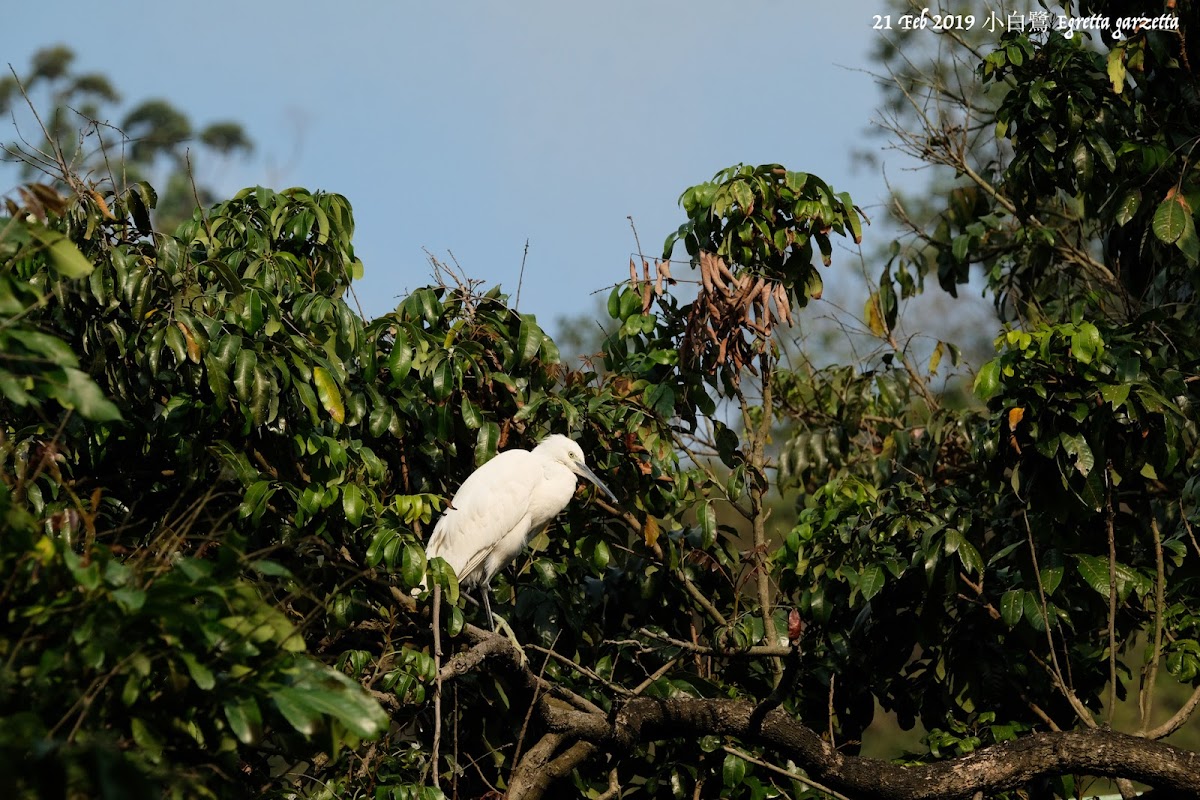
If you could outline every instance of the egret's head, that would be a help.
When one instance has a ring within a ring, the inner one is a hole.
[[[547,437],[535,448],[535,452],[540,453],[565,466],[577,475],[590,481],[616,502],[616,497],[585,463],[583,451],[575,441],[563,435],[555,434]]]

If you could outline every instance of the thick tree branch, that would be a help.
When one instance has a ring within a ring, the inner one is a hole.
[[[506,796],[507,800],[534,800],[543,796],[553,783],[568,775],[597,751],[596,745],[586,742],[575,742],[557,755],[553,754],[566,738],[562,734],[547,733],[526,754],[515,771]]]
[[[794,762],[812,778],[843,794],[867,800],[952,800],[1013,789],[1038,778],[1072,773],[1137,780],[1160,789],[1171,789],[1183,797],[1200,797],[1196,776],[1200,774],[1200,754],[1130,735],[1102,729],[1039,733],[982,749],[957,759],[920,766],[903,766],[875,759],[847,756],[837,752],[817,734],[779,709],[766,714],[760,728],[752,725],[755,704],[747,701],[685,698],[662,699],[638,698],[627,701],[608,719],[592,714],[543,706],[550,729],[615,752],[626,752],[648,742],[667,739],[691,739],[702,735],[735,736],[743,741],[768,747]]]
[[[510,674],[541,695],[536,709],[549,731],[526,753],[513,777],[512,797],[540,798],[549,786],[589,759],[605,752],[621,755],[653,741],[689,739],[705,735],[733,736],[745,743],[766,747],[832,790],[863,800],[952,800],[1013,789],[1038,778],[1074,773],[1135,780],[1180,796],[1200,798],[1200,754],[1153,740],[1163,732],[1155,730],[1142,737],[1101,729],[1040,733],[982,749],[961,758],[920,766],[904,766],[885,761],[843,755],[813,731],[771,703],[718,699],[622,697],[609,715],[584,697],[539,677],[520,658],[508,639],[468,624],[463,630],[472,647],[453,656],[442,669],[442,678],[451,680],[473,670],[494,669]],[[1200,692],[1187,704],[1194,708]]]

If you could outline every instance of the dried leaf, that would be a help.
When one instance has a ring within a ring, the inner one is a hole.
[[[40,221],[45,222],[47,218],[46,212],[43,206],[36,196],[24,187],[18,187],[17,191],[21,198],[24,211]]]
[[[643,525],[643,529],[642,533],[644,540],[648,547],[654,548],[661,531],[660,526],[654,518],[648,516]]]
[[[115,222],[115,217],[112,213],[108,205],[101,194],[94,189],[90,189],[89,193],[104,217]]]
[[[797,643],[805,628],[805,624],[797,610],[794,608],[789,611],[788,620],[788,637],[793,646]]]
[[[60,216],[65,212],[67,205],[67,200],[57,193],[51,186],[38,183],[33,183],[28,186],[38,198],[46,210],[54,213],[55,215]]]

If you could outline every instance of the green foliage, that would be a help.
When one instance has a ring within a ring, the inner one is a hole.
[[[1099,49],[1082,37],[1009,35],[988,46],[978,72],[988,93],[972,100],[967,127],[991,128],[1012,150],[972,152],[951,126],[914,136],[928,161],[954,167],[961,184],[938,201],[929,225],[912,224],[914,239],[897,245],[864,314],[867,327],[886,341],[898,314],[896,299],[921,290],[911,276],[933,269],[951,291],[979,263],[1001,309],[1015,321],[995,342],[996,358],[980,366],[973,385],[987,412],[950,408],[926,389],[930,381],[907,352],[888,352],[863,371],[840,366],[777,373],[774,392],[784,406],[780,480],[800,490],[797,518],[775,556],[781,589],[828,632],[812,650],[822,681],[838,678],[833,712],[852,738],[871,721],[874,701],[927,732],[922,758],[947,758],[1048,725],[1087,725],[1136,692],[1146,730],[1170,714],[1148,710],[1166,695],[1174,712],[1196,685],[1195,519],[1197,311],[1192,235],[1192,161],[1179,155],[1195,137],[1195,81],[1182,73],[1172,38],[1148,33]],[[930,104],[957,96],[935,81]]]
[[[779,358],[792,307],[820,296],[816,253],[828,264],[833,233],[861,239],[858,209],[816,177],[775,166],[733,167],[681,196],[685,222],[665,245],[682,240],[701,279],[694,296],[636,280],[609,293],[603,370],[569,368],[534,316],[513,311],[498,288],[421,286],[385,316],[365,321],[347,301],[365,266],[354,256],[351,204],[338,194],[256,187],[190,217],[169,234],[154,228],[152,187],[23,187],[0,227],[0,759],[17,797],[148,796],[428,797],[559,791],[538,781],[555,773],[580,796],[600,796],[615,780],[632,794],[755,798],[815,791],[753,731],[739,734],[729,708],[773,708],[771,721],[819,731],[849,764],[880,707],[925,733],[908,764],[954,759],[996,743],[1105,722],[1125,696],[1139,693],[1143,731],[1181,708],[1154,687],[1190,694],[1200,683],[1198,386],[1192,164],[1183,154],[1193,94],[1163,88],[1180,75],[1167,41],[1143,34],[1102,51],[1050,34],[1043,40],[1009,34],[977,65],[992,94],[983,129],[1005,138],[1004,162],[983,170],[947,131],[926,131],[929,153],[964,179],[881,267],[862,324],[881,344],[870,360],[824,367]],[[618,509],[584,494],[492,586],[496,604],[526,647],[528,671],[487,638],[447,563],[424,554],[430,528],[466,475],[504,449],[529,445],[548,432],[570,432],[620,500]],[[976,263],[1012,320],[974,376],[975,400],[958,406],[932,388],[932,374],[961,354],[940,340],[919,359],[896,340],[902,312],[928,270],[953,289]],[[628,730],[619,745],[599,734],[644,699],[665,710],[680,700],[709,704],[710,731]],[[1072,796],[1085,790],[1067,769],[1007,789]],[[138,118],[164,133],[146,146],[169,149],[185,126],[164,107]],[[430,585],[442,586],[444,667],[432,653]],[[38,73],[53,81],[70,66],[65,54],[46,53]],[[964,767],[961,791],[984,786]]]
[[[130,776],[120,787],[164,785],[178,795],[225,793],[222,784],[174,767],[220,753],[220,774],[272,776],[267,754],[282,749],[298,759],[321,748],[335,753],[385,733],[380,708],[351,677],[367,683],[394,713],[421,718],[434,671],[422,644],[395,630],[394,589],[404,593],[422,583],[426,570],[422,535],[462,476],[502,448],[529,442],[548,430],[572,430],[604,457],[596,465],[661,513],[692,489],[675,481],[675,457],[662,420],[624,385],[561,369],[556,348],[531,315],[513,313],[497,290],[480,295],[434,287],[417,290],[390,314],[366,323],[342,299],[363,265],[353,257],[350,205],[338,195],[250,189],[183,224],[175,237],[150,231],[154,192],[142,183],[119,195],[92,193],[39,206],[53,209],[33,236],[33,223],[7,222],[2,279],[5,340],[3,466],[5,510],[25,533],[6,537],[4,572],[23,589],[11,611],[4,713],[41,722],[8,743],[5,758],[20,760],[28,742],[46,740],[38,771],[65,764],[58,790],[23,783],[34,794],[110,786],[99,759],[119,756]],[[558,574],[603,576],[626,535],[596,527],[584,535],[554,541],[539,566],[543,590],[523,592],[512,620],[540,642],[598,638],[590,610],[606,600],[550,590]],[[89,656],[53,673],[80,693],[64,694],[36,677],[17,655],[51,670],[49,655],[81,644],[71,629],[88,632]],[[379,766],[386,791],[401,797],[427,770],[427,753]],[[40,610],[37,648],[22,645],[20,616]],[[87,262],[87,276],[63,268],[57,247]],[[431,569],[430,576],[459,596],[451,574]],[[468,691],[486,696],[505,691],[494,682]],[[637,443],[641,458],[623,459],[624,442]],[[72,704],[85,695],[97,710],[81,713]],[[577,512],[567,525],[583,528],[585,515]],[[163,669],[146,670],[140,653]],[[52,566],[66,577],[45,580]],[[501,601],[512,592],[498,579]],[[89,616],[72,613],[85,600]]]
[[[719,172],[710,182],[687,189],[679,200],[689,220],[665,240],[664,259],[670,259],[675,243],[682,240],[689,256],[695,261],[703,250],[721,256],[729,263],[747,267],[755,273],[781,283],[796,303],[803,307],[810,297],[821,297],[822,281],[813,263],[814,242],[824,265],[830,266],[832,255],[831,233],[850,236],[856,244],[862,241],[862,216],[845,192],[837,194],[817,176],[788,170],[776,163],[754,167],[739,164]]]

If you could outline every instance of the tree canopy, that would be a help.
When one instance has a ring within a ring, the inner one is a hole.
[[[157,199],[148,183],[81,179],[57,150],[59,181],[25,186],[0,220],[0,783],[10,797],[546,797],[1079,797],[1116,785],[1196,797],[1200,687],[1200,459],[1196,446],[1200,315],[1195,224],[1197,84],[1182,34],[1145,30],[1118,39],[1013,31],[983,47],[943,30],[973,83],[971,101],[943,72],[897,71],[896,133],[913,154],[953,171],[955,184],[916,213],[897,205],[908,231],[880,261],[860,326],[879,346],[859,362],[826,366],[784,357],[784,340],[843,260],[834,243],[860,243],[866,220],[852,200],[815,175],[774,164],[731,167],[681,194],[682,225],[609,293],[610,330],[595,367],[566,365],[535,317],[511,309],[504,294],[451,272],[373,321],[355,311],[354,221],[348,199],[316,190],[249,188],[166,231],[150,218]],[[451,568],[424,555],[432,524],[465,476],[503,449],[530,445],[547,433],[570,433],[619,502],[584,493],[492,588],[528,660],[464,601]],[[1004,321],[991,359],[973,369],[974,403],[950,402],[939,379],[959,358],[950,342],[924,347],[896,335],[900,314],[930,274],[952,292],[980,269]],[[915,734],[911,751],[890,760],[870,757],[874,724],[884,712]],[[444,660],[435,658],[430,595],[423,585],[441,586]]]

